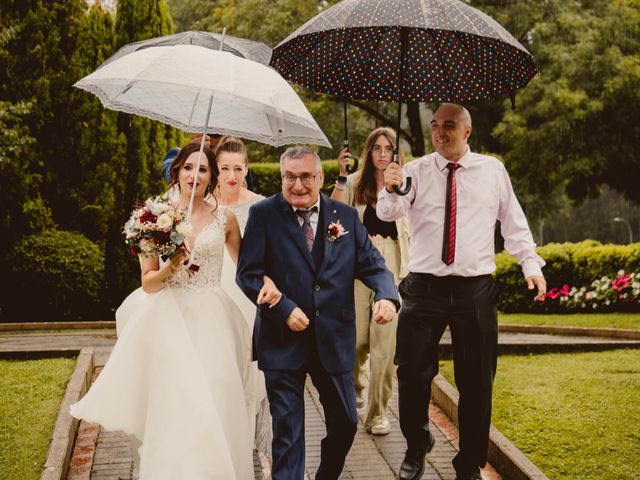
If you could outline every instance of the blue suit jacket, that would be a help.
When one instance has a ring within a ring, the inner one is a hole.
[[[258,308],[254,330],[254,350],[261,370],[292,370],[302,368],[312,348],[316,349],[323,366],[330,374],[352,371],[355,365],[355,342],[354,279],[359,279],[375,292],[375,300],[390,299],[399,307],[397,291],[392,274],[388,271],[380,254],[372,244],[354,208],[321,195],[319,221],[315,240],[323,243],[323,254],[317,266],[308,248],[296,215],[282,195],[278,194],[260,202],[251,207],[241,247],[237,268],[237,282],[246,295],[255,303],[265,274],[271,277],[284,296],[272,310],[265,304]],[[296,306],[301,308],[310,320],[309,328],[301,332],[293,332],[285,321]],[[339,220],[347,233],[332,243],[328,238],[328,225]]]

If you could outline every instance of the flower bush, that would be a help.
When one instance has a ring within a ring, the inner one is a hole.
[[[556,307],[557,310],[571,312],[575,311],[640,310],[640,272],[627,273],[623,270],[619,270],[615,278],[604,276],[595,280],[588,286],[577,287],[564,284],[559,288],[555,287],[550,289],[545,296],[545,303],[549,306]]]
[[[632,284],[639,281],[640,263],[640,243],[628,245],[603,245],[590,239],[579,243],[551,243],[536,249],[546,263],[543,269],[550,295],[545,302],[533,302],[534,292],[526,288],[521,268],[516,259],[504,251],[496,255],[496,267],[495,278],[501,289],[497,308],[504,313],[565,313],[577,311],[595,312],[599,309],[606,311],[640,311],[640,305],[636,302],[624,303],[619,297],[614,303],[611,291],[608,305],[605,299],[593,309],[593,302],[582,307],[583,297],[575,297],[577,291],[584,287],[583,293],[595,291],[594,278],[604,284],[603,276],[609,279],[609,285],[615,280],[616,287],[625,284],[624,275],[620,278],[616,271],[637,272],[626,280]],[[601,289],[597,295],[588,295],[599,299],[604,293]],[[629,292],[624,288],[621,294],[629,296]],[[571,297],[572,301],[559,299]],[[574,287],[574,293],[569,295]]]

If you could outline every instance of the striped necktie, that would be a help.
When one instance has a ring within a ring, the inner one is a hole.
[[[315,206],[308,210],[304,210],[300,209],[296,210],[296,214],[302,218],[303,222],[301,227],[303,231],[307,244],[309,251],[311,251],[313,246],[314,238],[314,233],[310,221],[311,214],[317,211],[317,207]]]
[[[443,228],[443,239],[442,260],[447,266],[454,262],[455,256],[456,230],[456,178],[455,173],[457,169],[461,167],[459,164],[450,162],[446,165],[449,170],[447,179],[446,192],[445,217]]]

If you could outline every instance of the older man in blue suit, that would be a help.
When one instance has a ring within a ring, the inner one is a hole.
[[[247,296],[259,305],[254,330],[254,347],[260,369],[264,371],[273,424],[273,453],[272,476],[274,480],[302,480],[304,476],[304,384],[308,373],[319,392],[326,419],[327,433],[321,444],[321,461],[315,478],[319,480],[338,479],[357,429],[353,371],[355,364],[355,346],[354,279],[359,279],[376,292],[375,318],[378,323],[394,321],[399,304],[392,274],[386,268],[383,259],[371,242],[354,209],[342,203],[333,201],[319,193],[324,177],[318,154],[306,147],[291,147],[281,156],[282,192],[251,207],[238,261],[237,281]],[[281,301],[271,308],[258,297],[264,275],[268,275],[282,292]]]

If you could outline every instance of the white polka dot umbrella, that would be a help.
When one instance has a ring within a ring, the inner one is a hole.
[[[292,87],[273,69],[265,65],[245,59],[228,52],[214,50],[194,45],[175,45],[171,46],[157,46],[132,52],[105,64],[89,75],[77,82],[74,86],[95,94],[106,108],[151,118],[189,132],[202,132],[236,136],[276,146],[298,143],[309,143],[331,147],[329,141]],[[190,217],[194,189],[188,212]]]

